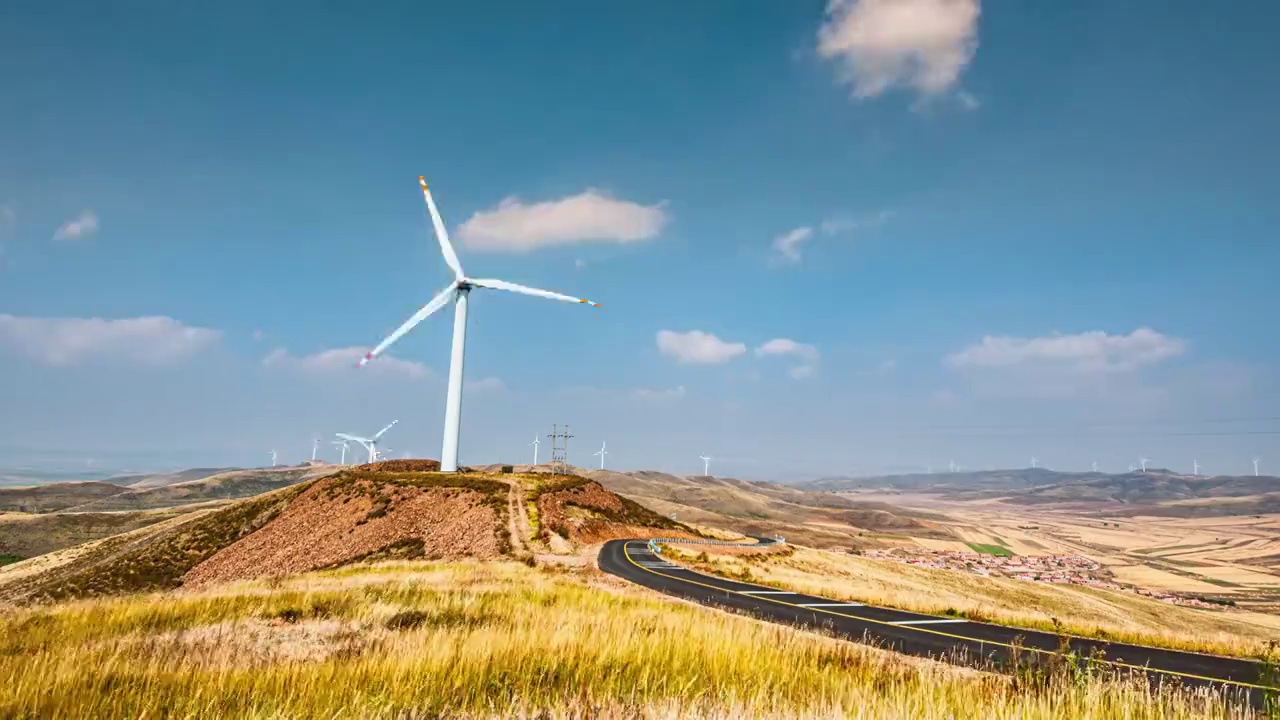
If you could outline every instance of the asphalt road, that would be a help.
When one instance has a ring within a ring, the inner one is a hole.
[[[600,570],[667,594],[777,622],[815,629],[908,654],[980,666],[1011,667],[1015,638],[1024,661],[1048,657],[1059,649],[1062,640],[1054,634],[840,601],[706,575],[676,565],[651,552],[645,540],[613,540],[604,545],[598,557]],[[1103,652],[1100,662],[1120,672],[1144,673],[1153,684],[1212,685],[1247,695],[1254,705],[1261,706],[1266,685],[1261,662],[1069,637],[1070,648],[1077,656],[1092,657],[1097,650]]]

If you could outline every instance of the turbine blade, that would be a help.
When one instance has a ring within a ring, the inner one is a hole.
[[[425,305],[357,363],[357,367],[362,366],[382,354],[385,350],[427,317],[436,312],[452,299],[456,285],[450,285],[434,297],[429,303]]]
[[[335,433],[336,437],[340,438],[345,441],[351,441],[359,443],[367,442],[367,439],[352,435],[344,433]]]
[[[419,180],[430,215],[438,242],[445,260],[448,265],[454,272],[457,279],[461,280],[464,276],[458,257],[449,239],[447,231],[423,176],[419,176]]]
[[[379,439],[382,435],[398,423],[398,420],[393,420],[390,424],[385,427],[376,434],[373,439],[375,441]]]
[[[586,299],[574,297],[554,292],[533,288],[495,279],[468,279],[469,283],[478,286],[509,291],[517,293],[557,300],[576,303],[588,304],[594,307],[600,307],[599,304]]]

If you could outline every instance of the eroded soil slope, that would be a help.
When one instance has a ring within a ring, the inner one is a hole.
[[[509,550],[504,518],[507,484],[495,481],[417,472],[393,473],[358,468],[315,482],[269,523],[218,552],[190,570],[182,579],[187,586],[292,574],[375,557],[494,558]]]
[[[553,532],[577,544],[590,544],[623,537],[644,538],[663,536],[680,536],[695,537],[684,526],[649,510],[635,502],[604,489],[599,483],[579,477],[574,477],[560,483],[543,487],[537,497],[537,506],[543,530]]]

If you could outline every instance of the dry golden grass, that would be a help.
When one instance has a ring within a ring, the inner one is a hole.
[[[1255,613],[1211,610],[1172,605],[1126,592],[998,578],[990,578],[962,572],[922,567],[796,546],[773,552],[740,553],[720,552],[718,547],[664,547],[666,557],[692,562],[699,569],[736,577],[747,571],[754,582],[812,594],[932,614],[957,613],[969,619],[1053,631],[1055,617],[1066,633],[1121,642],[1244,657],[1266,657],[1269,641],[1280,641],[1280,632],[1271,616]]]
[[[404,563],[340,569],[271,583],[246,583],[209,590],[94,600],[6,612],[0,619],[0,717],[319,717],[406,718],[447,716],[630,717],[982,718],[1120,718],[1135,720],[1248,717],[1245,707],[1206,692],[1152,694],[1145,686],[1087,678],[1029,686],[1005,678],[892,655],[875,649],[659,598],[590,571],[570,572],[531,569],[517,563]]]

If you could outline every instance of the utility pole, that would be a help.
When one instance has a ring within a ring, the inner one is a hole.
[[[569,433],[569,427],[567,424],[561,431],[558,425],[553,425],[553,433],[548,436],[552,441],[552,475],[560,474],[567,467],[568,445],[569,438],[575,437]]]

